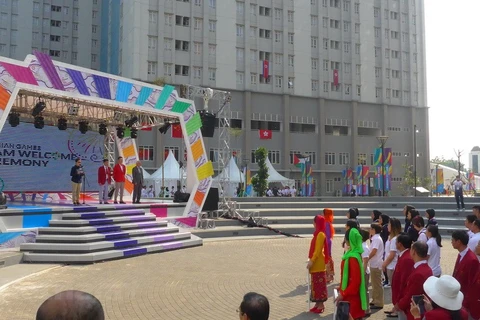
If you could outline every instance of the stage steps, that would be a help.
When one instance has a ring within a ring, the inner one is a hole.
[[[116,210],[97,212],[95,207],[90,212],[86,209],[75,213],[64,213],[61,220],[51,220],[48,227],[38,229],[38,234],[35,243],[25,243],[20,246],[20,250],[24,253],[23,262],[80,264],[91,263],[114,259],[125,258],[156,252],[160,252],[203,245],[202,240],[188,232],[181,231],[178,227],[169,224],[165,221],[157,220],[155,215],[147,213],[141,209]]]

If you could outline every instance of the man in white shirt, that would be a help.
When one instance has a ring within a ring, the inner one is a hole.
[[[475,253],[476,246],[479,244],[480,240],[480,219],[476,219],[473,223],[471,227],[471,230],[473,234],[468,243],[468,247],[471,251]],[[479,260],[480,262],[480,256],[476,255]]]
[[[295,197],[296,195],[296,191],[297,191],[295,187],[293,186],[290,191],[292,197]]]
[[[471,214],[473,215],[467,215],[466,219],[464,224],[467,229],[468,229],[467,233],[468,233],[470,239],[473,235],[474,235],[472,231],[471,231],[473,223],[477,219],[475,214]]]
[[[384,244],[382,239],[380,235],[382,228],[379,224],[371,224],[370,234],[372,237],[371,241],[369,258],[371,279],[372,289],[372,303],[370,303],[370,308],[374,310],[382,309],[384,305],[384,292],[382,284],[382,269],[384,250]]]
[[[457,205],[457,210],[460,210],[460,203],[461,201],[462,209],[462,210],[466,210],[465,209],[463,194],[463,187],[465,183],[461,180],[460,176],[458,175],[455,180],[451,183],[453,185],[455,194],[455,198]]]
[[[266,193],[267,197],[273,197],[273,193],[271,189],[269,188]]]

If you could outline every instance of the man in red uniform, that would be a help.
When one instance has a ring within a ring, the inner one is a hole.
[[[467,311],[471,311],[470,309],[478,306],[471,306],[471,304],[473,297],[470,297],[471,292],[478,291],[478,286],[475,285],[475,282],[479,268],[479,262],[475,253],[468,248],[469,237],[466,231],[461,230],[457,230],[452,233],[452,244],[453,248],[459,251],[459,254],[456,261],[454,269],[453,276],[461,285],[461,291],[465,297],[463,303],[463,305]]]
[[[480,265],[479,267],[474,282],[471,284],[469,292],[464,299],[468,299],[467,304],[469,308],[468,310],[470,319],[480,319]],[[475,252],[477,256],[480,256],[480,241],[476,247]]]
[[[414,262],[414,269],[410,274],[408,278],[404,293],[395,305],[395,310],[398,312],[399,320],[414,320],[414,318],[410,311],[410,307],[412,296],[425,294],[423,287],[424,282],[431,276],[433,275],[432,271],[427,262],[428,247],[426,243],[420,241],[414,243],[411,248],[410,254]]]
[[[400,299],[400,298],[404,296],[407,284],[407,280],[412,273],[414,269],[414,262],[410,254],[410,250],[412,242],[410,236],[404,233],[405,234],[401,234],[397,237],[396,246],[397,250],[399,253],[399,257],[394,271],[392,277],[391,281],[392,299],[392,304],[395,306]],[[394,312],[386,312],[388,318],[396,318],[398,315]]]
[[[120,193],[120,203],[122,204],[126,204],[123,200],[124,188],[126,171],[126,167],[123,163],[123,157],[118,157],[117,162],[118,163],[114,166],[113,173],[113,177],[115,181],[114,201],[115,205],[119,203],[117,201],[118,193]]]
[[[99,195],[99,202],[101,205],[103,200],[103,203],[108,204],[108,198],[109,186],[111,183],[111,174],[112,176],[111,170],[108,159],[104,159],[103,161],[103,165],[98,168],[98,173]]]

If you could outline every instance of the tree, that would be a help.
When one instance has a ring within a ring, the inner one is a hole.
[[[257,174],[251,179],[253,188],[255,192],[256,192],[258,196],[264,196],[266,192],[268,184],[267,180],[269,176],[268,169],[266,165],[267,151],[265,148],[261,147],[255,151],[255,159],[257,164],[259,168]]]
[[[437,155],[435,158],[431,160],[432,163],[444,165],[453,169],[458,170],[459,166],[458,165],[458,160],[456,160],[452,158],[447,160],[442,156],[440,159]],[[464,163],[460,163],[460,171],[465,171],[465,165]]]
[[[402,196],[408,196],[413,195],[414,191],[415,183],[415,175],[413,171],[413,165],[404,164],[402,167],[404,168],[404,174],[402,182],[400,185],[402,192]],[[424,177],[422,178],[418,176],[416,178],[417,182],[416,185],[424,188],[430,190],[432,186],[432,180],[430,176]]]

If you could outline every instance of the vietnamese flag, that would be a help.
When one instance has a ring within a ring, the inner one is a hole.
[[[263,140],[267,140],[272,139],[272,130],[259,130],[259,138]]]
[[[178,123],[174,124],[172,124],[171,135],[172,138],[181,138],[183,137],[181,125]]]
[[[335,86],[338,86],[339,84],[339,74],[338,70],[334,69],[336,70],[333,70],[333,81]]]

